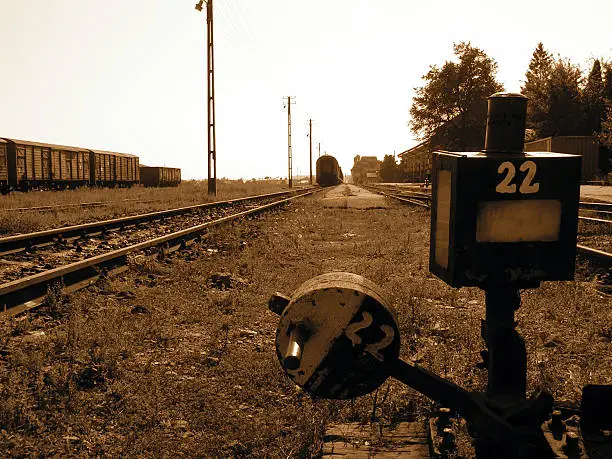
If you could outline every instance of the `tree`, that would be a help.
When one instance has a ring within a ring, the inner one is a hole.
[[[454,53],[459,62],[446,61],[440,69],[434,64],[423,78],[426,82],[423,87],[414,89],[416,93],[410,110],[411,120],[409,124],[413,133],[421,140],[432,140],[437,147],[456,150],[479,149],[483,146],[486,123],[487,99],[491,94],[503,90],[503,86],[496,81],[497,64],[480,49],[472,46],[468,43],[462,42],[454,45]]]
[[[380,177],[382,182],[395,182],[397,179],[398,166],[393,155],[385,155],[380,168]]]
[[[597,135],[600,145],[599,167],[604,174],[606,174],[612,171],[612,100],[606,99],[605,106],[605,113],[604,118],[601,124],[601,130]]]
[[[526,75],[526,79],[522,88],[521,87],[522,94],[529,98],[527,109],[527,115],[526,128],[534,131],[536,136],[540,136],[543,124],[547,117],[549,109],[548,104],[548,89],[554,62],[553,57],[544,48],[542,43],[540,42],[533,53]]]
[[[605,63],[605,71],[603,87],[603,97],[608,100],[612,102],[612,62]]]
[[[551,73],[547,94],[548,114],[541,126],[540,137],[580,135],[583,133],[583,111],[581,105],[581,96],[580,91],[581,73],[580,69],[569,61],[560,59],[555,64]]]
[[[604,116],[605,105],[604,96],[604,83],[602,77],[600,60],[596,59],[588,76],[586,84],[582,93],[582,101],[584,112],[584,135],[593,135],[599,133],[601,129],[602,120]]]

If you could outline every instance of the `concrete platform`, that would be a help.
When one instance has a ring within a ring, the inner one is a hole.
[[[369,209],[388,208],[389,204],[387,198],[381,195],[373,193],[361,188],[348,184],[344,184],[331,188],[325,192],[324,196],[321,200],[324,207],[329,208],[356,209],[364,210]]]
[[[581,198],[587,198],[596,200],[600,202],[605,202],[612,203],[612,186],[585,185],[582,185],[580,189],[580,194]]]

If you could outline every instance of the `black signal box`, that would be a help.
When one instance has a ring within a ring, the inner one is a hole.
[[[452,286],[492,286],[513,283],[532,287],[540,281],[571,280],[574,276],[581,159],[579,155],[543,152],[515,153],[485,151],[481,152],[433,152],[432,173],[432,200],[430,254],[430,271]]]

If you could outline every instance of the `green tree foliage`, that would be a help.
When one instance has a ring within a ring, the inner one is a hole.
[[[604,81],[603,81],[600,61],[596,59],[588,76],[586,84],[582,93],[582,99],[584,114],[584,129],[583,131],[585,135],[592,135],[600,132],[605,109],[604,94]]]
[[[462,42],[454,45],[454,53],[459,62],[446,61],[440,69],[435,64],[423,78],[426,83],[422,88],[415,88],[416,93],[410,111],[411,118],[410,125],[412,132],[421,140],[434,140],[434,146],[454,150],[479,149],[483,147],[486,122],[487,99],[491,94],[503,90],[503,86],[496,81],[497,63],[480,49],[472,46],[468,43]]]
[[[382,182],[395,182],[397,179],[398,170],[398,166],[393,155],[385,155],[380,168],[380,177]]]
[[[524,85],[521,89],[522,93],[529,98],[527,110],[527,119],[526,128],[534,131],[536,137],[541,137],[541,133],[543,124],[547,118],[549,109],[548,102],[548,93],[550,80],[553,69],[554,59],[544,48],[542,43],[540,42],[533,53],[526,75]]]
[[[558,60],[555,64],[551,73],[548,89],[548,115],[542,123],[542,128],[540,132],[540,137],[568,135],[583,135],[583,111],[581,105],[581,94],[580,90],[581,74],[580,69],[568,60]]]

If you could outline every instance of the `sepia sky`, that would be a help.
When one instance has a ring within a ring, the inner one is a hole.
[[[316,144],[321,141],[321,150],[336,156],[348,174],[355,154],[383,156],[408,149],[416,143],[407,125],[413,90],[432,64],[440,65],[452,56],[452,42],[467,41],[487,52],[499,65],[498,78],[508,91],[518,91],[538,40],[555,55],[569,58],[584,69],[590,68],[593,58],[612,59],[612,37],[610,33],[611,1],[522,1],[495,3],[489,1],[325,0],[215,0],[215,35],[218,177],[243,178],[287,175],[287,114],[283,107],[283,96],[296,96],[296,104],[292,106],[294,176],[308,172],[308,119],[313,118],[313,158],[317,157]],[[141,164],[180,167],[184,178],[206,178],[206,13],[195,11],[195,0],[0,0],[0,136],[139,154]]]

